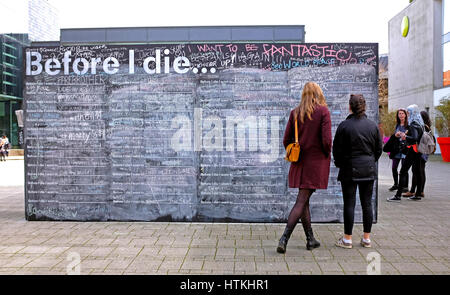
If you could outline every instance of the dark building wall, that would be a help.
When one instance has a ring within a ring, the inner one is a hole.
[[[305,32],[303,24],[294,26],[236,26],[232,27],[228,26],[190,27],[160,27],[138,28],[103,28],[81,29],[61,29],[61,43],[65,45],[82,43],[86,44],[93,43],[134,43],[181,42],[185,43],[194,42],[238,42],[242,41],[275,42],[287,42],[291,41],[300,42],[305,42]]]

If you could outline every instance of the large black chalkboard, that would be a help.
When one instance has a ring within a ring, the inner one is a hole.
[[[235,43],[230,44],[172,44],[117,46],[110,45],[26,48],[24,100],[25,128],[25,195],[27,220],[92,220],[284,222],[295,200],[297,189],[288,189],[287,180],[289,165],[284,159],[282,139],[290,110],[298,105],[303,85],[308,81],[315,81],[323,88],[332,116],[332,134],[348,113],[348,98],[351,93],[362,93],[366,97],[370,119],[378,121],[378,93],[377,88],[378,44],[291,44]],[[312,222],[342,222],[342,193],[336,178],[338,169],[332,164],[328,190],[318,190],[311,199]],[[375,182],[373,201],[376,214],[377,192]],[[356,221],[361,220],[361,212],[357,206]]]

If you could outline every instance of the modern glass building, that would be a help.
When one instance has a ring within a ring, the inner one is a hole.
[[[23,60],[22,55],[23,47],[29,46],[31,41],[55,41],[59,40],[59,36],[58,11],[49,4],[47,0],[20,0],[16,1],[0,0],[0,9],[1,13],[0,22],[0,136],[4,134],[8,136],[13,148],[19,148],[21,143],[19,142],[20,132],[15,111],[21,109],[22,103],[22,70]]]
[[[13,148],[19,146],[19,128],[16,116],[15,111],[21,109],[23,97],[22,92],[23,77],[22,73],[23,57],[23,47],[29,46],[30,42],[27,34],[0,34],[0,135],[6,135],[9,139]]]

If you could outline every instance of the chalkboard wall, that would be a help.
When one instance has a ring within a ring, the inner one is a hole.
[[[299,190],[287,188],[289,163],[285,161],[282,140],[289,113],[299,102],[303,85],[309,81],[315,81],[323,88],[331,114],[333,136],[338,125],[348,114],[348,101],[350,93],[361,93],[366,97],[369,118],[378,122],[378,44],[330,44],[233,43],[229,44],[165,44],[118,46],[109,45],[26,48],[24,93],[25,141],[25,207],[27,220],[134,221],[285,222]],[[311,200],[312,222],[343,222],[342,192],[337,179],[337,168],[332,164],[328,189],[316,191]],[[376,182],[373,197],[375,220],[377,208]],[[357,205],[356,221],[361,221],[361,210]]]

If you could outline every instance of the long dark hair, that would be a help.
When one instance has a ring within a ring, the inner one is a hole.
[[[366,103],[364,98],[362,94],[351,94],[350,97],[349,103],[352,113],[358,118],[359,118],[366,114],[365,113],[366,107]]]
[[[421,111],[420,114],[423,120],[425,125],[427,125],[430,129],[431,127],[431,123],[432,125],[428,112],[424,111]]]
[[[407,128],[408,126],[408,114],[407,110],[403,109],[404,108],[399,108],[397,111],[396,116],[397,126],[400,126],[401,122],[398,115],[399,115],[400,110],[401,111],[405,114],[405,118],[404,127]]]

